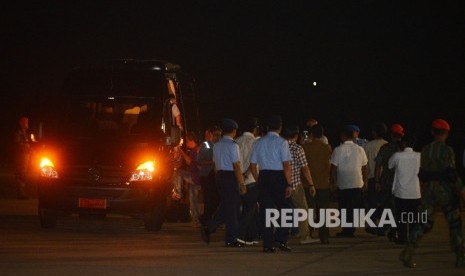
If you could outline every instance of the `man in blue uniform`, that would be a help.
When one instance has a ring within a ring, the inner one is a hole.
[[[239,125],[234,120],[228,119],[224,119],[222,123],[223,133],[223,137],[213,146],[213,156],[214,166],[216,173],[215,179],[219,190],[221,200],[218,208],[207,226],[201,227],[201,234],[204,242],[209,243],[210,239],[210,233],[214,233],[219,225],[226,223],[225,247],[241,247],[245,244],[237,240],[239,228],[240,200],[240,194],[245,192],[245,185],[240,162],[239,151],[239,146],[234,140]]]
[[[274,231],[273,227],[265,227],[266,209],[292,209],[291,196],[292,192],[291,167],[291,163],[292,158],[290,153],[289,144],[286,140],[279,135],[282,129],[282,121],[281,117],[277,115],[273,115],[268,120],[268,133],[263,137],[256,141],[252,153],[250,163],[250,167],[253,177],[258,181],[259,194],[260,218],[263,229],[263,252],[268,253],[272,253],[276,250],[273,246],[274,241],[282,251],[291,251],[287,244],[289,232],[289,228],[285,227],[281,227]]]

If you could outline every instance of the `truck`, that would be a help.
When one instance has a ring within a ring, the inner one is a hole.
[[[118,59],[78,66],[70,70],[60,93],[51,97],[48,105],[41,119],[33,165],[37,170],[38,214],[41,228],[54,228],[60,216],[76,214],[82,217],[104,217],[108,214],[120,214],[143,219],[145,228],[150,231],[159,231],[165,220],[173,186],[171,180],[177,162],[174,157],[174,148],[182,143],[183,133],[200,128],[197,98],[194,87],[196,79],[183,71],[179,65],[168,61],[153,59]],[[173,122],[171,98],[175,98],[181,114],[183,127],[181,132]]]

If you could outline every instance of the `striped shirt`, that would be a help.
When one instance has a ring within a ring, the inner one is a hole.
[[[302,184],[301,175],[302,168],[308,165],[304,150],[302,146],[293,141],[289,141],[289,147],[292,159],[290,163],[291,163],[291,176],[292,186],[294,190],[295,190],[297,186]]]

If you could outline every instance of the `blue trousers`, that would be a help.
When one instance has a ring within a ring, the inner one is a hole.
[[[208,227],[211,232],[215,232],[218,227],[225,222],[226,228],[225,243],[235,243],[238,236],[240,208],[240,198],[239,187],[234,172],[230,171],[217,171],[215,179],[219,190],[220,198],[220,202],[217,210],[208,224]]]
[[[285,199],[285,190],[287,186],[285,176],[283,171],[264,170],[260,170],[258,183],[259,193],[260,218],[263,231],[263,247],[266,248],[272,247],[273,241],[287,243],[290,228],[282,227],[275,229],[273,226],[265,227],[266,209],[276,209],[280,211],[282,209],[292,209],[292,203],[290,198]]]

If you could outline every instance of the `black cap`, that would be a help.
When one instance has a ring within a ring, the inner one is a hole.
[[[271,115],[268,119],[267,124],[268,122],[268,127],[272,130],[276,130],[280,128],[282,125],[282,117],[279,115]]]
[[[228,118],[226,118],[222,120],[222,128],[225,133],[231,132],[232,130],[237,129],[239,128],[238,124],[233,120]]]

